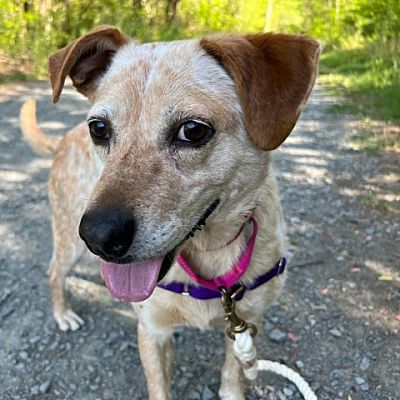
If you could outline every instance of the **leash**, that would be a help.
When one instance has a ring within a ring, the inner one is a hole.
[[[259,371],[268,371],[284,377],[295,385],[305,400],[317,400],[317,397],[307,382],[302,378],[300,374],[286,366],[276,362],[265,360],[257,360],[257,354],[253,339],[257,333],[256,326],[241,319],[236,313],[235,306],[236,298],[244,289],[243,287],[233,291],[222,286],[220,289],[222,297],[221,298],[225,314],[225,320],[230,322],[226,332],[227,336],[233,340],[233,350],[235,355],[242,367],[245,377],[250,380],[256,379]]]

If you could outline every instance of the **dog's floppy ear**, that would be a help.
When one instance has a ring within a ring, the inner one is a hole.
[[[123,33],[113,26],[100,26],[81,37],[60,50],[49,58],[48,68],[53,91],[53,102],[57,102],[60,97],[66,77],[70,76],[77,90],[87,96],[95,89],[96,82],[101,75],[108,67],[114,54],[118,48],[127,43],[128,39]]]
[[[242,36],[236,35],[217,35],[201,39],[200,45],[226,69],[235,82],[243,109],[247,132],[254,143],[263,150],[272,150],[278,147],[287,137],[293,128],[310,93],[316,78],[318,68],[319,44],[312,39],[304,36],[265,33]]]

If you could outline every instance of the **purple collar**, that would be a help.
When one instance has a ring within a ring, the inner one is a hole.
[[[201,300],[207,300],[221,298],[221,291],[211,289],[204,287],[190,284],[188,285],[177,282],[173,282],[168,284],[159,284],[158,287],[183,295],[188,296]],[[281,274],[285,271],[286,262],[286,258],[282,257],[274,266],[274,267],[264,274],[255,279],[250,285],[236,284],[230,287],[235,291],[241,287],[245,288],[235,297],[235,302],[241,300],[247,290],[253,290]]]

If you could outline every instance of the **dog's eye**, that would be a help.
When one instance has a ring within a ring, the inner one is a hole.
[[[90,120],[88,124],[89,126],[89,130],[93,140],[96,144],[104,144],[110,139],[111,135],[111,128],[108,122],[103,120],[97,119],[93,119],[95,120]]]
[[[214,129],[210,126],[202,122],[190,120],[182,124],[179,129],[173,141],[176,144],[190,145],[199,146],[205,143],[212,137],[214,133]]]

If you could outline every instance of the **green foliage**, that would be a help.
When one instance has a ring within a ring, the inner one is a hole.
[[[247,32],[268,30],[303,33],[307,33],[320,39],[327,49],[351,43],[352,38],[359,38],[362,42],[376,41],[397,47],[400,39],[400,2],[395,0],[217,0],[0,0],[0,52],[27,65],[33,74],[40,75],[46,71],[46,59],[50,53],[99,24],[115,24],[127,33],[143,41],[162,40],[191,37],[218,31],[234,31]]]
[[[356,25],[364,37],[380,41],[388,41],[400,38],[400,2],[397,0],[362,0],[358,9],[359,14],[358,18],[354,18]]]
[[[118,26],[129,35],[140,41],[170,40],[178,38],[198,37],[204,34],[219,31],[250,32],[268,30],[310,34],[322,42],[326,53],[322,55],[322,81],[328,83],[335,90],[345,91],[349,100],[346,104],[336,108],[335,112],[345,109],[358,112],[367,117],[396,121],[400,120],[400,0],[395,0],[0,0],[0,83],[12,79],[21,79],[32,76],[46,77],[47,59],[50,54],[99,24],[112,24]]]
[[[363,48],[348,50],[334,50],[321,55],[321,81],[328,84],[337,92],[345,92],[358,106],[358,110],[364,115],[372,119],[381,119],[389,121],[400,121],[400,53],[392,51],[385,47],[372,44]]]

